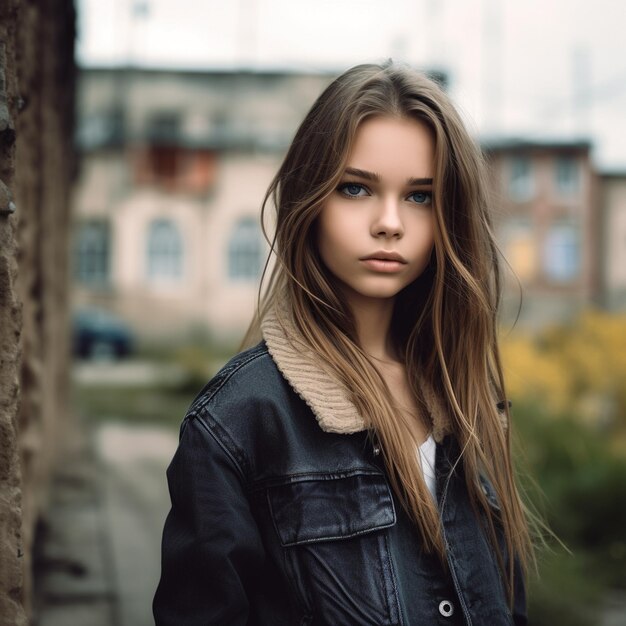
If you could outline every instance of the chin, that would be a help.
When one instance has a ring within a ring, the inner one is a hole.
[[[406,285],[398,285],[396,286],[386,286],[365,288],[354,290],[362,297],[377,299],[388,299],[393,298],[399,294],[400,292]]]

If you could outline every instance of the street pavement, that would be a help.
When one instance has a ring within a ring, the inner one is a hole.
[[[177,433],[164,429],[111,422],[102,424],[94,431],[75,432],[75,440],[66,452],[53,481],[51,499],[42,529],[36,560],[36,587],[33,623],[38,626],[152,626],[151,601],[159,579],[161,531],[169,506],[165,472],[177,445]]]

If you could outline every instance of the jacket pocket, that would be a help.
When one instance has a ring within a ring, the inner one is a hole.
[[[355,472],[348,474],[322,475],[299,477],[291,482],[269,488],[267,494],[272,520],[281,545],[292,582],[296,585],[315,626],[341,624],[381,626],[400,624],[400,612],[386,529],[397,523],[393,498],[385,477],[381,474]]]
[[[309,543],[344,539],[386,528],[395,524],[396,518],[393,502],[388,484],[383,475],[362,473],[345,476],[316,477],[314,480],[306,479],[272,488],[268,491],[269,505],[275,527],[281,543],[284,547]]]

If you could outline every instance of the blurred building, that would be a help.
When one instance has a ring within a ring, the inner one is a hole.
[[[174,338],[195,328],[208,329],[219,341],[239,338],[250,319],[268,247],[259,224],[260,204],[301,119],[333,75],[274,71],[245,72],[223,71],[198,72],[127,69],[82,69],[78,89],[78,142],[82,155],[82,174],[75,196],[73,264],[76,308],[98,307],[120,314],[145,338]],[[520,280],[523,297],[520,324],[530,328],[569,318],[591,303],[622,309],[626,302],[626,264],[623,260],[626,220],[624,176],[597,174],[588,141],[542,141],[501,139],[482,143],[490,167],[497,238],[512,271],[507,272],[503,312],[504,320],[516,319],[520,302]],[[435,77],[445,85],[445,75]]]
[[[489,162],[494,198],[496,235],[503,253],[509,264],[503,303],[503,313],[506,320],[514,320],[518,313],[521,286],[523,302],[519,322],[524,326],[537,327],[546,323],[567,319],[591,303],[600,301],[602,287],[601,272],[605,262],[605,250],[600,240],[603,235],[599,226],[601,209],[598,199],[598,178],[591,159],[591,146],[589,142],[560,142],[513,140],[484,142],[483,148]]]
[[[302,117],[333,76],[329,75],[276,72],[195,72],[89,69],[80,73],[78,103],[80,119],[77,140],[82,152],[82,174],[75,196],[74,251],[75,307],[103,307],[124,316],[145,337],[175,336],[194,328],[208,328],[221,339],[240,337],[251,318],[259,279],[268,249],[259,224],[260,204]]]

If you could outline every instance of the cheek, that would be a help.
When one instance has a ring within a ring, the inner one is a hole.
[[[432,215],[418,214],[412,217],[410,224],[407,224],[406,235],[404,236],[409,236],[413,241],[417,243],[423,248],[427,247],[431,248],[434,244],[434,219]]]
[[[317,220],[317,241],[319,249],[328,251],[340,245],[347,232],[351,232],[348,226],[342,218],[341,212],[332,210],[332,207],[325,207]]]

